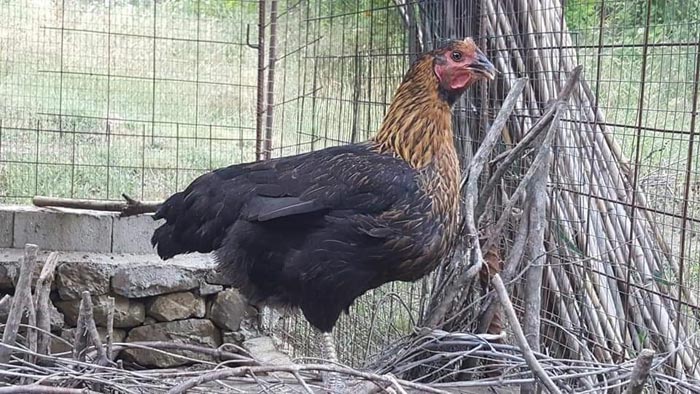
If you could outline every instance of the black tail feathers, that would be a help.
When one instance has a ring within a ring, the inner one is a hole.
[[[151,239],[151,243],[156,249],[158,255],[164,260],[169,259],[179,254],[188,252],[181,247],[179,242],[176,242],[173,238],[173,233],[174,227],[166,223],[156,229]]]
[[[165,219],[166,222],[156,229],[151,238],[151,244],[155,247],[158,254],[162,259],[166,260],[180,254],[189,252],[186,244],[180,241],[180,237],[176,232],[175,222],[183,219],[183,199],[181,193],[176,193],[166,200],[159,208],[153,217],[156,220]]]

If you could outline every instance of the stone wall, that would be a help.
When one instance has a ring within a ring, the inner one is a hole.
[[[104,304],[109,296],[115,298],[114,331],[114,342],[169,341],[198,344],[216,347],[227,341],[241,345],[252,336],[250,329],[255,319],[255,311],[236,290],[225,286],[214,270],[215,264],[208,256],[196,254],[177,257],[164,263],[153,253],[149,243],[150,235],[157,224],[149,217],[121,219],[111,214],[65,210],[52,210],[29,207],[0,206],[0,297],[13,293],[24,243],[35,243],[41,247],[37,275],[50,251],[61,251],[50,298],[55,308],[51,321],[52,331],[69,342],[73,341],[81,293],[88,290],[92,297],[96,322],[101,335],[105,333],[106,316]],[[152,351],[125,350],[118,357],[148,367],[172,367],[187,363],[187,361]],[[53,352],[68,351],[68,347],[57,339],[53,344]],[[7,311],[0,311],[0,322],[5,320]],[[184,354],[189,357],[202,359],[200,354]]]

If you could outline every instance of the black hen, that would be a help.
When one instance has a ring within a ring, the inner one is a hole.
[[[414,281],[431,271],[448,252],[458,223],[459,167],[452,139],[451,104],[475,80],[493,77],[493,67],[471,40],[455,41],[416,60],[399,88],[377,136],[366,143],[330,148],[295,156],[219,169],[198,178],[184,190],[167,199],[154,217],[166,221],[155,231],[152,241],[163,259],[187,252],[214,252],[221,270],[252,303],[299,307],[312,325],[324,333],[330,332],[342,311],[347,310],[356,298],[371,289],[393,280]]]

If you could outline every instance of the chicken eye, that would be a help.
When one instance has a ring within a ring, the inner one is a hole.
[[[452,59],[455,61],[460,61],[462,58],[462,53],[458,51],[453,51],[451,55]]]

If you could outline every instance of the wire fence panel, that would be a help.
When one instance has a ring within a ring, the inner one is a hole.
[[[4,200],[24,202],[34,195],[99,199],[117,199],[124,193],[143,198],[159,200],[183,187],[196,176],[209,169],[254,159],[256,51],[246,44],[246,32],[257,11],[257,1],[243,1],[238,8],[214,1],[59,1],[1,2],[0,12],[6,21],[0,29],[2,39],[0,120],[2,124],[0,164],[0,194]]]

